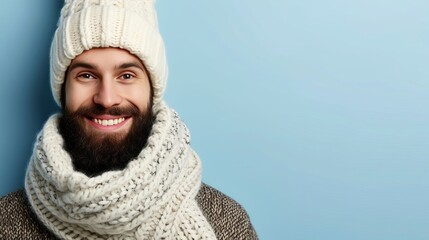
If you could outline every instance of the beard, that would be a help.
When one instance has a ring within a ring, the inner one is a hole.
[[[112,107],[107,109],[99,105],[95,105],[87,107],[82,107],[74,112],[70,112],[67,108],[63,108],[63,113],[59,123],[59,130],[64,140],[65,149],[71,156],[73,165],[75,170],[81,172],[90,177],[98,176],[107,171],[119,170],[123,170],[131,160],[137,157],[144,147],[150,134],[152,128],[153,122],[152,104],[148,104],[147,109],[142,112],[134,105],[126,107]],[[131,116],[133,121],[128,133],[105,133],[90,131],[86,128],[87,125],[85,117],[92,115],[101,115],[106,114],[114,116]]]

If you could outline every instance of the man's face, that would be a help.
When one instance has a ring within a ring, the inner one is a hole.
[[[152,125],[151,98],[151,89],[149,77],[142,62],[135,56],[124,50],[116,48],[98,48],[86,51],[77,57],[71,62],[66,75],[63,104],[63,116],[60,121],[60,131],[65,141],[65,147],[72,157],[75,168],[89,175],[97,175],[105,171],[124,168],[130,160],[138,155],[146,141]]]
[[[150,82],[144,66],[138,58],[125,50],[114,48],[99,48],[86,51],[74,59],[71,63],[66,77],[65,96],[65,107],[71,112],[77,111],[78,109],[98,105],[106,109],[117,107],[121,108],[133,106],[143,112],[145,111],[150,103]],[[120,134],[125,136],[129,131],[134,120],[132,116],[124,114],[118,115],[90,113],[82,118],[85,129],[88,134],[94,134],[100,136],[107,136],[111,134]]]

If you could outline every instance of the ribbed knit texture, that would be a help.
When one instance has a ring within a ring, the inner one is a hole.
[[[57,29],[54,36],[51,47],[50,62],[51,87],[54,98],[58,105],[60,105],[61,86],[64,83],[66,71],[72,60],[86,50],[99,47],[116,47],[128,50],[132,54],[138,57],[144,64],[149,73],[153,90],[153,102],[155,107],[161,102],[161,98],[166,86],[168,71],[167,63],[164,44],[158,29],[157,18],[154,4],[154,0],[66,0],[62,9]]]
[[[189,146],[190,138],[188,130],[175,112],[162,103],[155,114],[156,120],[146,146],[135,160],[130,162],[124,170],[107,172],[99,176],[91,178],[73,170],[71,158],[63,148],[63,140],[58,131],[58,115],[51,116],[37,138],[32,158],[28,167],[25,186],[29,202],[42,223],[61,239],[216,239],[214,231],[201,211],[195,198],[201,185],[201,163],[197,155]]]
[[[258,238],[249,218],[246,212],[237,202],[215,189],[203,183],[197,196],[196,199],[202,211],[213,228],[217,236],[218,240],[257,240]],[[21,189],[17,191],[0,198],[0,240],[54,240],[58,239],[39,221],[33,212],[24,191]]]

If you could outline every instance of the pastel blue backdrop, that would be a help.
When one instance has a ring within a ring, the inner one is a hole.
[[[299,0],[256,0],[176,1],[160,0],[157,7],[161,31],[167,46],[170,74],[166,99],[180,114],[191,130],[193,145],[204,163],[204,180],[239,201],[248,211],[261,239],[279,239],[310,240],[318,239],[415,240],[429,239],[429,60],[429,2],[422,0]],[[59,110],[52,100],[49,84],[49,46],[62,2],[58,0],[15,0],[0,2],[0,110],[3,116],[0,120],[0,196],[22,187],[25,170],[35,136],[49,115]]]

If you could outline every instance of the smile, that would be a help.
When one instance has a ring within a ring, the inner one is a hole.
[[[109,120],[93,118],[92,121],[103,126],[113,126],[121,123],[126,119],[122,117],[122,118],[113,119],[109,119]]]
[[[115,132],[125,128],[123,127],[129,126],[129,124],[128,124],[132,118],[133,117],[123,116],[101,115],[99,116],[88,116],[85,118],[88,124],[94,128],[99,131],[106,132]]]

